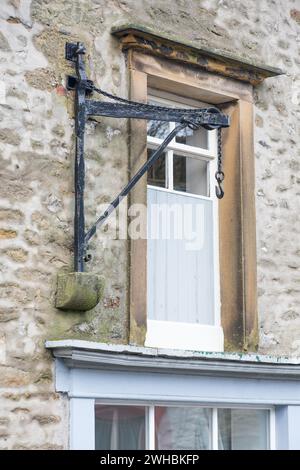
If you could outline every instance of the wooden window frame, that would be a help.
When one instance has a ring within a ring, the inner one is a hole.
[[[225,350],[255,350],[257,346],[257,323],[256,261],[255,194],[254,152],[253,145],[253,88],[251,84],[199,70],[194,67],[146,54],[133,50],[128,50],[128,61],[130,80],[130,98],[146,103],[148,87],[200,101],[205,101],[219,106],[231,117],[231,127],[223,132],[223,145],[225,180],[225,197],[219,204],[219,243],[221,310],[221,323],[223,328],[225,341]],[[144,345],[147,325],[147,240],[139,239],[130,241],[130,298],[129,307],[130,323],[129,340],[130,344]],[[146,160],[146,148],[147,122],[143,120],[132,120],[130,124],[131,129],[130,154],[130,169],[133,174]],[[147,196],[146,175],[131,194],[130,202],[146,204]]]

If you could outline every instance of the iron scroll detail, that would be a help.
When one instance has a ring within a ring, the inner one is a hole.
[[[84,45],[79,43],[66,43],[65,58],[75,64],[76,76],[67,76],[67,88],[75,91],[75,121],[76,143],[75,168],[75,205],[74,228],[74,271],[79,272],[84,272],[84,263],[90,260],[90,256],[86,252],[89,241],[96,232],[97,228],[104,224],[108,217],[118,206],[140,179],[159,158],[170,141],[184,128],[189,127],[195,130],[201,127],[209,130],[218,129],[218,169],[215,175],[218,183],[216,190],[216,196],[221,199],[224,194],[221,184],[224,178],[224,174],[222,170],[221,137],[221,129],[230,126],[229,118],[218,109],[213,107],[197,109],[181,108],[171,108],[136,102],[113,95],[95,86],[93,82],[87,78],[83,56],[86,51]],[[104,212],[86,232],[85,227],[84,200],[85,173],[84,144],[85,125],[90,116],[103,116],[119,118],[130,118],[176,122],[176,126],[152,155],[131,179],[123,189],[114,199]],[[95,92],[115,102],[96,100],[89,98]]]

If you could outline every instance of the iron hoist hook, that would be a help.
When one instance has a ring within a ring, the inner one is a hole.
[[[215,174],[215,176],[218,186],[215,187],[216,195],[217,199],[222,199],[224,196],[223,183],[225,176],[225,175],[222,168],[223,165],[222,160],[222,129],[218,127],[217,133],[218,131],[218,155],[217,170]]]
[[[222,186],[222,182],[223,182],[225,176],[223,172],[221,171],[222,172],[217,171],[215,174],[215,177],[217,181],[218,185],[219,186],[215,186],[216,195],[218,199],[222,199],[224,196],[224,191]]]

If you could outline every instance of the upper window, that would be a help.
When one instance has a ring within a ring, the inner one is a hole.
[[[216,150],[215,145],[215,132],[211,132],[201,128],[195,131],[187,127],[179,132],[168,146],[166,151],[148,172],[148,184],[168,189],[172,191],[186,192],[191,194],[209,197],[211,191],[209,178],[211,169],[209,165],[210,160],[214,158]],[[155,121],[148,121],[147,129],[148,159],[155,150],[175,127],[175,122]],[[155,105],[173,107],[188,106],[177,102],[156,97],[150,97],[149,103]],[[206,107],[210,105],[203,103],[198,103],[198,107]]]
[[[147,267],[148,290],[147,317],[147,332],[146,345],[151,346],[184,349],[223,351],[223,336],[220,324],[219,287],[217,202],[214,189],[214,177],[216,169],[216,132],[201,128],[197,131],[187,128],[178,133],[166,148],[164,154],[159,158],[148,172],[147,202],[148,206]],[[148,121],[147,132],[148,159],[152,155],[165,138],[177,125],[173,122],[153,121]],[[191,107],[191,103],[184,103],[181,97],[168,95],[168,100],[156,92],[156,96],[149,95],[149,102],[154,105],[174,107]],[[207,103],[195,102],[194,107],[210,107]]]

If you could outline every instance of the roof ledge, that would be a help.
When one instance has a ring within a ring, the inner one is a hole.
[[[131,49],[177,61],[186,64],[192,65],[205,70],[255,85],[261,83],[264,79],[284,74],[281,69],[255,63],[233,55],[218,50],[196,45],[188,42],[180,42],[173,37],[160,32],[156,32],[147,26],[129,23],[113,27],[111,33],[120,39],[123,50]]]
[[[54,357],[61,359],[68,368],[79,368],[142,371],[150,371],[182,374],[257,378],[274,379],[300,380],[300,359],[281,356],[267,356],[255,354],[229,353],[211,353],[148,348],[126,345],[99,343],[80,340],[59,340],[57,341],[47,341],[45,345],[47,349],[51,350]]]

